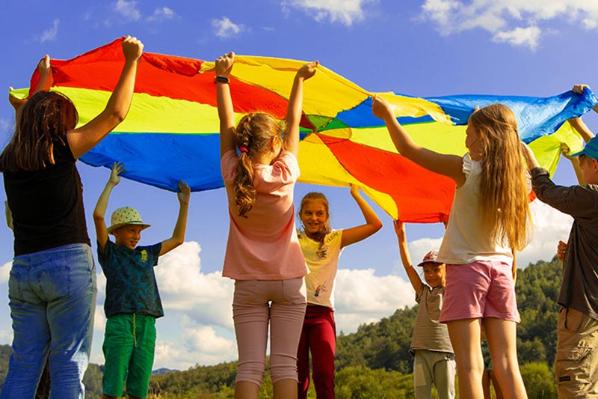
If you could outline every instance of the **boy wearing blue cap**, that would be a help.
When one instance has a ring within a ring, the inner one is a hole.
[[[540,200],[562,212],[570,215],[574,218],[564,259],[563,278],[558,303],[562,306],[559,316],[557,332],[557,351],[555,365],[559,398],[581,398],[598,397],[598,357],[593,353],[598,346],[598,136],[589,139],[592,135],[579,118],[569,121],[584,138],[589,140],[583,150],[569,156],[578,158],[581,185],[566,187],[555,185],[550,178],[548,172],[540,167],[531,150],[526,145],[524,152],[532,178],[533,189]]]
[[[98,259],[106,278],[106,297],[104,307],[107,319],[103,348],[105,363],[103,379],[103,399],[122,397],[125,390],[130,399],[146,398],[152,369],[156,336],[155,319],[163,316],[163,310],[153,269],[158,263],[158,258],[183,243],[185,236],[190,190],[186,184],[180,182],[179,203],[179,215],[171,238],[150,246],[138,246],[141,231],[148,227],[143,221],[138,211],[130,207],[120,208],[113,212],[110,227],[106,227],[104,217],[111,191],[120,182],[121,164],[115,163],[112,169],[110,178],[98,200],[94,213],[94,220],[96,229],[98,246]],[[115,236],[115,244],[109,238],[109,233]]]

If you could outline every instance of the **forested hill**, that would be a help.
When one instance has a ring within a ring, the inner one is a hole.
[[[412,360],[409,353],[409,345],[412,328],[417,310],[413,307],[396,310],[394,314],[375,323],[360,326],[355,333],[339,336],[337,344],[337,399],[357,398],[413,398],[411,370]],[[558,261],[535,263],[519,271],[517,286],[517,298],[522,321],[518,328],[518,354],[529,397],[540,398],[556,397],[552,373],[556,344],[556,328],[558,307],[556,300],[559,291],[561,275],[561,265]],[[152,376],[151,390],[153,398],[233,398],[233,387],[235,376],[235,363],[224,363],[213,366],[198,366],[185,371],[173,372]],[[93,364],[86,375],[87,397],[96,398],[101,392],[101,369]],[[0,345],[0,381],[5,377],[10,347]],[[266,378],[262,391],[262,398],[271,398],[272,392],[270,380]]]

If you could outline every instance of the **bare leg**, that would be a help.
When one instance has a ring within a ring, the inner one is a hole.
[[[258,399],[259,387],[257,384],[247,381],[240,381],[235,384],[235,399]],[[295,387],[295,394],[296,396],[297,387],[295,382],[294,389]]]
[[[497,381],[501,392],[504,398],[509,399],[526,399],[527,397],[524,384],[519,370],[516,347],[516,322],[493,318],[487,318],[483,320],[485,328],[489,347],[493,364],[493,374]]]
[[[455,353],[455,358],[457,366],[457,373],[459,377],[459,391],[461,399],[480,399],[484,398],[482,383],[482,377],[484,368],[481,348],[480,344],[481,340],[481,334],[480,319],[467,319],[447,322],[451,343]]]
[[[297,381],[292,379],[282,379],[273,384],[273,393],[274,399],[296,399],[298,394],[297,387]]]

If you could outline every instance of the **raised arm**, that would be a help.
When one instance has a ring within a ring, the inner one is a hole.
[[[373,97],[373,114],[384,121],[397,151],[403,156],[425,168],[433,172],[449,177],[455,181],[458,186],[462,185],[465,181],[465,176],[462,170],[462,158],[458,156],[438,153],[417,145],[411,138],[408,133],[399,123],[395,117],[390,105],[381,97]]]
[[[344,247],[365,239],[378,231],[382,227],[382,223],[372,208],[361,196],[359,192],[359,188],[355,185],[351,184],[351,194],[361,211],[364,217],[366,223],[358,226],[342,230],[341,247]]]
[[[134,90],[138,61],[142,54],[143,50],[143,45],[138,39],[128,36],[122,41],[122,48],[125,59],[125,63],[118,82],[112,94],[109,99],[105,109],[101,113],[88,123],[67,133],[67,139],[71,150],[75,158],[79,158],[91,149],[119,124],[124,120],[129,110]]]
[[[38,69],[40,78],[35,88],[31,88],[29,95],[29,97],[33,96],[36,93],[42,91],[49,91],[53,84],[53,80],[52,71],[50,65],[50,57],[47,55],[42,58],[38,64]],[[18,98],[9,93],[9,102],[13,108],[15,112],[15,120],[17,120],[21,107],[27,102],[27,98]],[[14,89],[10,86],[9,91],[11,91]]]
[[[113,189],[120,181],[120,175],[124,169],[121,163],[114,163],[112,167],[109,179],[98,200],[93,213],[93,217],[96,231],[97,241],[101,251],[103,251],[108,240],[108,233],[105,221],[105,215],[110,196]]]
[[[394,224],[395,231],[397,236],[401,259],[406,272],[409,279],[418,297],[421,293],[423,288],[423,284],[417,272],[411,263],[411,259],[408,250],[406,239],[406,234],[403,222],[396,220]]]
[[[188,185],[183,182],[179,182],[179,192],[177,195],[179,202],[179,212],[175,227],[173,231],[172,237],[162,242],[161,250],[159,256],[163,255],[182,244],[184,242],[186,230],[189,201],[190,201],[190,189]]]
[[[29,96],[32,96],[38,92],[43,91],[49,91],[53,84],[53,78],[49,55],[45,55],[38,64],[38,70],[40,78],[35,88],[30,92]]]
[[[583,121],[581,117],[578,117],[569,119],[570,124],[581,136],[585,143],[589,142],[594,136],[594,134],[587,126]],[[563,146],[562,151],[563,155],[569,159],[574,169],[576,176],[578,180],[579,184],[583,185],[585,183],[581,171],[578,157],[569,157],[570,150],[567,146]],[[574,92],[581,93],[584,89],[579,87],[584,85],[575,85],[573,89]]]
[[[587,217],[595,214],[598,204],[598,200],[593,190],[581,185],[576,185],[568,187],[556,185],[550,178],[548,172],[540,166],[532,150],[526,144],[521,143],[525,159],[532,178],[532,183],[535,194],[541,201],[562,212],[575,217]]]
[[[594,133],[591,131],[583,121],[581,117],[575,117],[577,118],[573,118],[569,119],[569,122],[574,129],[578,132],[584,141],[586,143],[590,141],[590,139],[594,137]]]
[[[217,104],[220,123],[220,154],[221,156],[228,151],[235,149],[234,129],[235,129],[234,111],[230,91],[229,82],[229,78],[235,59],[235,52],[230,52],[218,58],[215,62],[217,93]]]
[[[310,78],[314,75],[319,64],[317,61],[304,64],[297,72],[293,84],[289,99],[287,114],[285,119],[286,123],[286,128],[284,136],[284,148],[296,155],[298,154],[299,142],[299,128],[302,114],[303,100],[303,85],[304,81]]]

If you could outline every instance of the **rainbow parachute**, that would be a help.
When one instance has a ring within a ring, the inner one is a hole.
[[[393,217],[409,222],[434,222],[447,220],[455,188],[451,180],[423,169],[397,153],[381,120],[373,116],[371,109],[371,93],[321,65],[316,75],[305,83],[301,141],[299,157],[302,182],[345,187],[351,182],[362,186],[365,193]],[[89,165],[110,167],[115,160],[126,165],[125,177],[158,187],[175,191],[179,180],[185,180],[195,192],[223,187],[219,165],[219,124],[216,107],[213,63],[194,59],[145,52],[140,60],[132,106],[126,120],[81,160]],[[588,111],[598,101],[591,91],[587,90],[582,96],[569,92],[549,98],[467,95],[425,98],[417,98],[388,93],[379,93],[395,106],[396,115],[417,143],[443,153],[464,155],[465,124],[474,108],[497,102],[511,106],[518,118],[521,138],[531,146],[543,166],[553,172],[558,162],[562,143],[577,151],[582,142],[565,121]],[[54,88],[72,99],[78,110],[82,125],[102,111],[118,79],[123,63],[120,39],[70,60],[53,60]],[[238,55],[231,79],[231,90],[237,119],[247,112],[266,111],[282,119],[286,112],[287,100],[295,72],[304,61]],[[36,71],[31,82],[32,87],[38,78]],[[26,96],[26,89],[17,91]]]

